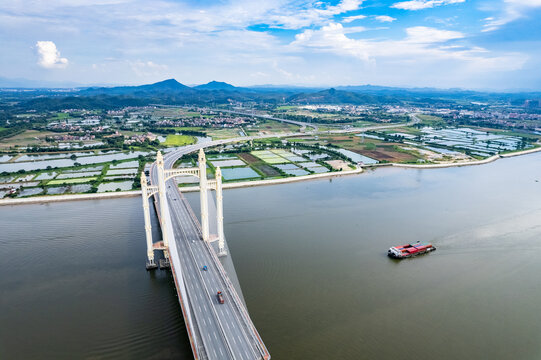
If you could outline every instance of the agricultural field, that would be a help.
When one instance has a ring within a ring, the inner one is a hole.
[[[57,135],[53,132],[32,130],[27,130],[22,133],[8,138],[3,139],[0,142],[0,150],[7,150],[10,148],[18,147],[37,146],[48,146],[48,144],[45,140],[47,136]]]
[[[243,131],[239,128],[219,128],[217,129],[213,128],[211,129],[207,129],[206,131],[208,136],[215,140],[227,139],[234,138],[242,136],[241,134]]]
[[[387,142],[381,140],[352,135],[336,135],[332,136],[322,136],[318,139],[339,147],[381,162],[416,162],[423,157],[416,151],[404,149],[402,144],[399,143]]]
[[[322,173],[333,171],[333,167],[325,162],[325,160],[336,159],[336,155],[324,153],[324,150],[309,150],[273,148],[271,142],[257,142],[255,150],[250,151],[246,151],[244,146],[241,151],[235,152],[230,150],[226,153],[212,154],[208,154],[207,159],[208,171],[209,177],[215,175],[216,167],[220,167],[222,172],[223,182],[230,182],[269,179],[293,176],[299,176]],[[198,182],[197,178],[187,176],[176,179],[181,186],[189,185]],[[180,167],[185,166],[194,166],[193,162],[184,159],[176,164]],[[264,145],[264,149],[260,148]]]
[[[194,144],[196,141],[195,137],[186,135],[167,135],[165,142],[163,142],[163,145],[176,147],[177,146],[182,146]]]
[[[111,190],[108,186],[101,186],[101,184],[114,184],[113,180],[123,184],[119,187],[123,190],[130,190],[139,173],[139,160],[127,159],[122,161],[117,160],[99,164],[91,164],[84,166],[69,166],[71,162],[65,167],[60,167],[53,170],[39,170],[21,174],[17,172],[0,177],[0,198],[10,194],[10,196],[21,197],[41,195],[54,195],[68,193],[77,193],[103,191],[116,191],[117,187]],[[47,155],[38,155],[38,162],[44,161],[42,157]],[[130,183],[129,187],[124,183]],[[61,154],[53,154],[56,156]]]
[[[282,122],[278,121],[268,120],[258,120],[256,124],[246,127],[246,132],[250,135],[266,134],[294,132],[299,132],[300,127],[296,125]]]

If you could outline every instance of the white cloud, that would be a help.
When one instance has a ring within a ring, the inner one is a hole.
[[[280,6],[273,9],[264,15],[266,23],[273,24],[277,27],[281,27],[291,29],[298,29],[316,24],[319,25],[327,21],[333,16],[345,13],[359,9],[364,0],[343,0],[336,5],[332,6],[322,6],[322,3],[318,1],[314,2],[308,1],[308,4],[299,9],[298,3],[294,2],[292,6]]]
[[[57,48],[54,42],[50,41],[37,41],[36,46],[37,51],[38,55],[38,64],[42,67],[50,69],[55,68],[65,68],[68,64],[68,59],[60,57],[60,53]]]
[[[161,64],[157,64],[151,61],[129,61],[130,66],[133,71],[136,75],[140,77],[163,76],[167,74],[168,66]]]
[[[396,20],[397,19],[390,16],[384,15],[378,15],[380,16],[375,16],[375,18],[377,21],[384,22],[392,22]]]
[[[395,3],[391,7],[399,9],[410,10],[419,10],[423,9],[432,8],[438,6],[465,2],[465,0],[411,0]]]
[[[503,14],[499,17],[488,17],[484,19],[486,22],[484,26],[483,32],[487,32],[496,30],[503,26],[520,18],[524,17],[531,8],[541,7],[541,0],[504,0],[504,7]]]
[[[344,17],[342,20],[343,23],[348,23],[352,22],[356,20],[364,19],[367,17],[364,15],[358,15],[354,16]]]
[[[455,44],[454,41],[465,38],[463,33],[420,26],[407,28],[406,32],[407,36],[400,40],[354,39],[347,37],[347,29],[340,24],[332,23],[317,30],[306,30],[296,36],[295,41],[290,45],[301,48],[309,48],[315,51],[332,53],[336,55],[353,56],[365,62],[374,64],[378,59],[384,59],[395,62],[395,66],[405,65],[422,67],[436,65],[445,61],[449,61],[454,64],[462,64],[463,67],[480,72],[517,70],[521,68],[528,58],[520,54],[512,53],[500,55],[491,55],[488,50],[478,47],[468,47],[463,45]]]
[[[407,41],[417,43],[425,44],[445,42],[449,40],[464,38],[464,34],[455,31],[443,30],[428,27],[419,26],[415,27],[412,27],[405,29],[408,36]]]

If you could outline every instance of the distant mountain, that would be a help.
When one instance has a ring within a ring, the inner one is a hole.
[[[123,106],[138,106],[144,104],[185,105],[203,105],[226,104],[234,101],[270,104],[316,104],[391,105],[406,104],[412,106],[447,106],[459,103],[463,104],[495,102],[507,103],[519,106],[535,107],[541,97],[541,93],[492,93],[458,89],[412,88],[398,88],[368,85],[354,86],[346,86],[328,89],[306,87],[265,85],[242,88],[224,82],[212,81],[206,84],[190,87],[183,84],[174,79],[170,79],[146,85],[134,86],[99,87],[55,89],[55,88],[28,88],[18,91],[11,89],[1,90],[2,84],[6,84],[5,88],[21,86],[28,83],[0,77],[0,98],[18,102],[25,108],[54,110],[68,108],[115,108]],[[47,100],[54,98],[54,102]]]
[[[193,89],[202,90],[234,90],[238,89],[238,88],[230,84],[223,82],[213,81],[209,82],[210,83],[194,86]]]
[[[80,95],[126,95],[146,97],[153,97],[153,96],[166,94],[175,95],[181,93],[190,93],[196,91],[191,88],[181,83],[174,79],[168,79],[163,81],[151,84],[136,86],[103,87],[94,87],[81,90]]]
[[[398,104],[401,102],[395,98],[389,97],[366,94],[362,94],[357,92],[338,90],[333,88],[316,92],[295,94],[287,99],[287,102],[301,104],[352,104],[356,105],[371,104]]]
[[[191,89],[191,88],[181,83],[174,79],[168,79],[166,80],[146,85],[136,86],[139,90],[160,91],[166,90],[167,91],[175,91]]]

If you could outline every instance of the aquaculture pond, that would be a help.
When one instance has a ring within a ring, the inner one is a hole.
[[[98,192],[116,191],[118,189],[125,191],[123,190],[131,190],[132,188],[133,181],[125,181],[121,182],[113,182],[103,183],[98,186]]]
[[[222,175],[225,180],[250,179],[248,178],[260,178],[260,175],[252,169],[248,167],[243,167],[245,168],[236,167],[238,168],[226,168],[222,169]]]
[[[361,155],[349,150],[343,149],[333,149],[331,150],[336,151],[348,157],[352,160],[357,163],[361,162],[365,164],[375,164],[379,163],[379,161],[366,156]]]
[[[132,158],[136,158],[140,155],[146,155],[149,153],[137,151],[136,152],[126,153],[121,153],[91,156],[79,157],[74,160],[70,159],[56,159],[32,162],[10,163],[6,163],[0,164],[0,172],[16,172],[20,170],[30,171],[46,169],[49,166],[53,168],[56,167],[68,167],[75,166],[76,162],[82,165],[107,162],[115,160],[124,160]]]

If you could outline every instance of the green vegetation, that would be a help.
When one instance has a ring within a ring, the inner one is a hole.
[[[194,144],[196,140],[193,136],[183,135],[167,135],[166,140],[163,144],[166,146],[182,146]]]
[[[58,113],[57,113],[55,118],[52,119],[54,120],[64,120],[69,118],[70,117],[68,113],[60,112]]]
[[[72,184],[83,183],[85,183],[93,181],[97,179],[97,177],[90,177],[86,178],[82,178],[66,179],[60,179],[52,180],[47,183],[47,185]]]
[[[422,115],[418,115],[418,118],[422,120],[420,124],[417,125],[424,126],[428,126],[432,127],[437,128],[445,127],[447,125],[445,121],[440,117],[436,116],[421,114]]]

